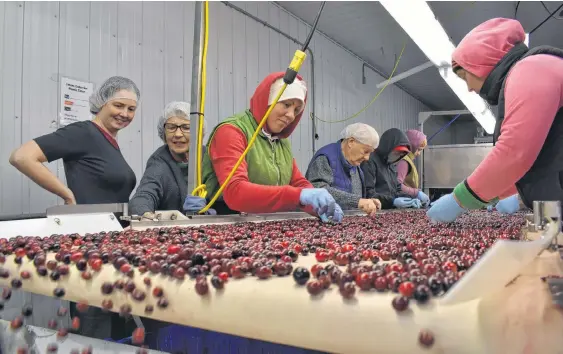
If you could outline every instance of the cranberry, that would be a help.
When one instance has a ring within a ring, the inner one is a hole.
[[[48,322],[48,328],[52,329],[56,329],[58,326],[58,324],[56,320],[52,319],[51,318]]]
[[[11,321],[10,326],[13,329],[19,329],[23,324],[23,317],[21,316],[17,316]]]
[[[91,261],[90,265],[93,270],[97,272],[101,270],[103,263],[104,262],[100,259],[95,259]]]
[[[60,274],[57,270],[53,270],[55,271],[52,271],[50,275],[50,279],[54,281],[58,281],[60,278]]]
[[[307,283],[307,282],[310,278],[310,274],[307,268],[301,267],[297,267],[293,272],[293,277],[296,283],[300,285],[303,285]]]
[[[145,277],[143,280],[144,284],[148,286],[151,286],[151,278],[149,277]]]
[[[132,293],[132,298],[137,301],[143,301],[146,297],[146,293],[143,291],[139,289],[134,289]]]
[[[58,345],[55,343],[51,343],[49,344],[48,344],[47,348],[47,352],[50,353],[56,353],[58,350]]]
[[[136,287],[135,283],[132,281],[127,281],[124,286],[124,290],[129,293],[133,292],[133,291]]]
[[[31,278],[31,273],[28,271],[22,271],[20,274],[21,278],[27,280],[27,279]]]
[[[388,289],[388,282],[386,277],[380,276],[375,279],[374,284],[375,289],[380,292],[385,291]]]
[[[90,280],[92,278],[92,274],[90,272],[86,271],[82,272],[81,275],[82,279],[86,280]]]
[[[68,334],[68,330],[64,328],[60,328],[57,332],[57,337],[58,339],[65,338]]]
[[[354,284],[350,282],[348,282],[343,284],[339,287],[339,291],[343,298],[344,297],[345,299],[349,299],[353,297],[355,293],[356,290]]]
[[[46,267],[44,266],[38,266],[36,269],[37,274],[42,277],[47,276],[48,272]]]
[[[185,270],[182,268],[178,268],[174,270],[173,273],[174,278],[178,279],[179,280],[183,280],[185,277]]]
[[[124,317],[128,316],[131,312],[132,308],[131,309],[131,305],[127,304],[124,304],[120,307],[119,312],[120,316]]]
[[[209,290],[209,287],[207,281],[203,280],[200,280],[196,282],[195,289],[198,294],[202,296],[207,294]]]
[[[60,298],[64,296],[65,294],[65,290],[62,288],[55,288],[53,292],[54,296]]]
[[[412,297],[415,290],[415,286],[414,283],[410,282],[407,281],[400,284],[398,290],[402,295],[406,297]]]
[[[76,305],[76,309],[80,312],[84,313],[85,312],[88,310],[89,306],[87,302],[78,302]]]
[[[361,273],[356,276],[356,283],[361,290],[365,290],[366,291],[371,289],[372,285],[372,281],[369,274],[367,273]]]
[[[83,259],[84,255],[82,252],[74,252],[73,254],[72,252],[71,258],[70,258],[73,263],[77,263],[79,261]]]
[[[422,346],[427,347],[432,347],[434,343],[434,335],[431,331],[427,330],[421,330],[419,334],[419,342]]]
[[[224,281],[218,276],[213,276],[211,279],[211,283],[214,288],[217,289],[223,289],[224,285]]]
[[[102,294],[107,295],[111,294],[113,292],[113,288],[114,288],[113,284],[109,282],[104,282],[101,287],[101,290]]]
[[[408,308],[409,302],[409,298],[405,296],[396,296],[392,301],[392,305],[394,309],[398,312],[400,312],[404,311]]]
[[[160,308],[164,308],[168,307],[169,303],[167,299],[164,297],[162,297],[157,300],[157,306]]]
[[[113,304],[112,300],[108,299],[104,299],[103,301],[102,299],[102,308],[106,310],[111,310],[113,308]]]
[[[163,296],[164,291],[163,290],[161,287],[158,286],[153,289],[152,293],[154,297],[159,297]]]
[[[153,312],[154,310],[154,309],[153,305],[146,305],[145,308],[145,313],[149,314]]]
[[[73,317],[71,323],[71,328],[74,330],[78,330],[80,327],[80,319],[77,317]]]
[[[268,279],[273,274],[272,269],[266,266],[261,266],[256,272],[256,276],[260,279]]]
[[[22,308],[22,314],[24,317],[28,317],[32,315],[32,306],[30,305],[24,305]]]
[[[19,279],[15,278],[11,280],[11,287],[15,289],[19,289],[22,285],[22,281]]]
[[[310,294],[314,296],[320,294],[324,288],[322,283],[318,280],[313,280],[307,283],[307,289]]]
[[[61,317],[66,315],[68,311],[67,308],[63,307],[59,307],[59,309],[57,311],[57,316],[60,316]]]
[[[424,304],[425,303],[430,299],[431,293],[430,289],[427,286],[423,285],[419,285],[416,289],[414,293],[414,297],[416,301],[420,304]]]

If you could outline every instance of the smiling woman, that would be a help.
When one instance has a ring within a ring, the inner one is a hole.
[[[118,132],[129,125],[134,118],[140,93],[134,82],[127,78],[115,76],[106,80],[90,98],[90,112],[96,116],[92,121],[83,121],[70,124],[50,134],[44,135],[26,143],[12,153],[10,157],[10,163],[40,186],[62,198],[66,204],[86,204],[127,203],[136,183],[136,176],[122,155],[116,139]],[[79,334],[102,339],[112,337],[112,316],[115,324],[113,332],[118,339],[123,335],[114,331],[125,329],[126,323],[116,315],[105,313],[99,309],[92,307],[85,313],[77,313],[75,304],[71,304],[71,313],[80,317],[81,327]],[[63,158],[67,187],[42,163],[58,160]]]
[[[190,144],[191,131],[190,122],[190,104],[185,102],[171,102],[165,108],[157,123],[158,134],[165,144],[157,149],[148,160],[145,172],[135,193],[129,204],[129,210],[134,215],[139,215],[149,219],[155,218],[154,211],[159,210],[177,210],[182,211],[184,201],[188,194],[187,186],[188,170],[188,155]]]

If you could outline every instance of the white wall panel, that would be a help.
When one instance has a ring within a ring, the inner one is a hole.
[[[41,212],[60,201],[22,176],[7,163],[9,153],[23,142],[55,130],[59,109],[59,81],[62,76],[93,82],[97,88],[108,77],[116,74],[131,78],[141,89],[141,101],[135,118],[129,127],[120,132],[118,139],[123,154],[140,180],[148,158],[161,143],[156,132],[156,122],[165,104],[173,100],[191,101],[194,2],[0,2],[0,114],[0,215]],[[248,107],[251,95],[262,79],[272,71],[284,71],[299,45],[220,2],[210,2],[210,28],[207,69],[206,121],[209,130],[223,119]],[[362,62],[337,45],[331,39],[316,33],[310,45],[315,57],[315,80],[316,116],[331,123],[315,120],[319,137],[316,143],[317,149],[337,139],[342,128],[351,123],[361,121],[372,125],[381,133],[390,127],[415,128],[418,111],[427,110],[422,104],[394,86],[389,86],[372,106],[356,118],[342,122],[334,122],[347,118],[365,106],[378,91],[375,86],[385,79],[366,69],[367,84],[362,84],[361,68]],[[234,4],[303,42],[310,27],[273,3],[263,2],[235,2]],[[298,128],[290,138],[299,168],[304,172],[313,153],[311,140],[313,131],[311,96]],[[309,57],[302,66],[300,73],[311,87],[311,62]],[[52,163],[47,167],[64,179],[62,163]]]

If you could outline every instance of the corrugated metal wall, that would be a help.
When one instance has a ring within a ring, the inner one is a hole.
[[[8,164],[10,151],[32,138],[54,131],[57,127],[59,107],[59,80],[61,76],[93,82],[98,85],[109,76],[118,74],[133,79],[140,88],[142,97],[140,107],[133,123],[119,134],[119,143],[125,156],[140,181],[147,158],[161,143],[157,137],[155,123],[164,105],[171,100],[190,100],[194,2],[0,2],[0,215],[39,213],[58,202],[58,198],[38,187]],[[284,71],[298,45],[220,2],[210,2],[210,34],[206,114],[208,128],[232,114],[245,108],[256,86],[269,71]],[[311,44],[315,59],[315,80],[316,110],[318,118],[331,122],[344,119],[363,108],[378,91],[374,86],[384,79],[368,70],[366,85],[362,84],[361,61],[323,35],[315,34]],[[317,148],[334,141],[343,127],[352,122],[361,121],[371,124],[380,132],[391,127],[404,129],[416,127],[417,113],[427,107],[395,87],[391,85],[368,110],[355,119],[334,124],[317,121],[318,135]],[[301,41],[305,40],[309,27],[274,4],[267,2],[234,2],[237,6],[262,19]],[[291,138],[295,155],[301,169],[305,169],[312,155],[312,125],[308,108],[304,118]],[[62,162],[48,164],[48,168],[64,180]],[[310,61],[306,61],[301,72],[306,81],[310,78]]]

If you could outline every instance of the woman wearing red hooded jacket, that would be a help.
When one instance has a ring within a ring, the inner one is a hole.
[[[513,19],[496,18],[480,24],[465,37],[452,54],[452,70],[466,82],[469,90],[477,93],[490,104],[499,106],[499,110],[494,135],[495,146],[473,173],[456,187],[453,193],[443,197],[434,203],[427,215],[435,221],[450,222],[467,209],[477,209],[501,200],[496,208],[516,210],[519,200],[527,207],[532,207],[534,200],[563,201],[563,50],[545,46],[528,49],[524,43],[525,33],[520,23]]]
[[[343,215],[341,209],[330,194],[323,188],[314,188],[304,177],[299,170],[293,157],[288,137],[293,132],[302,116],[306,102],[307,90],[304,80],[298,76],[294,82],[288,86],[267,119],[266,123],[240,166],[224,190],[221,198],[213,206],[219,215],[236,212],[263,213],[286,211],[294,211],[301,208],[308,212],[319,216],[326,222],[331,216],[334,221],[340,221]],[[248,145],[250,139],[258,125],[283,85],[283,72],[269,74],[257,88],[250,102],[250,109],[223,120],[211,133],[203,163],[203,181],[206,185],[209,199],[213,196],[225,180]]]

